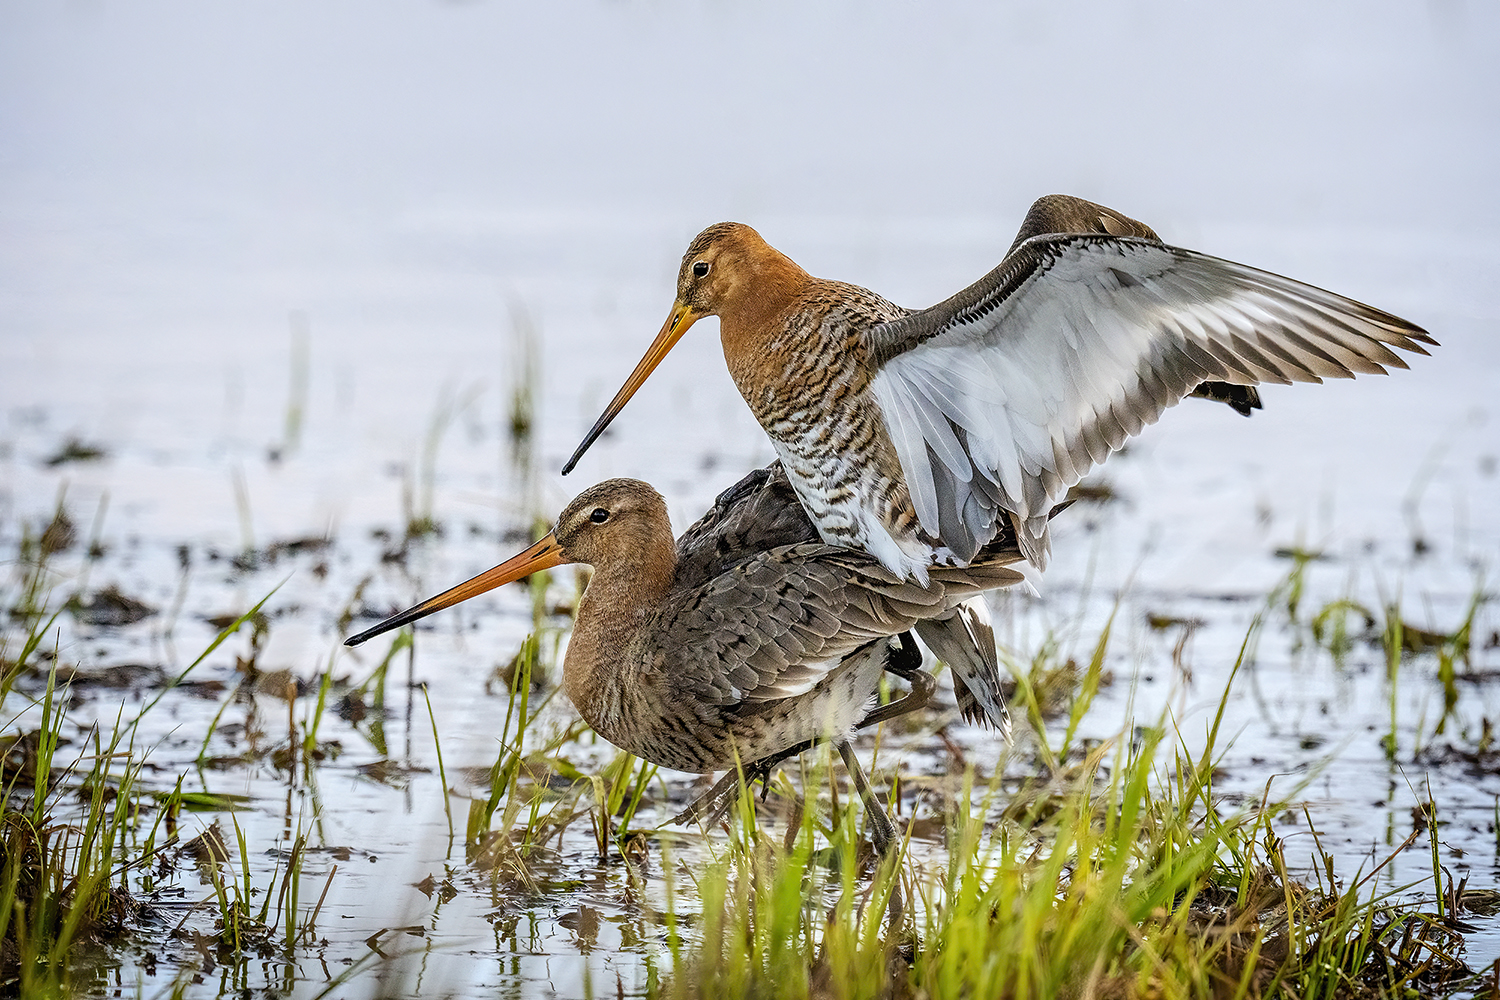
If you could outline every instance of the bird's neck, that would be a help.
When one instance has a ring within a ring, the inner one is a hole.
[[[564,661],[564,687],[575,706],[596,729],[601,729],[600,705],[614,700],[613,693],[639,665],[631,662],[628,653],[634,641],[668,597],[676,567],[676,553],[669,526],[642,538],[615,557],[595,563],[593,575],[579,603],[576,623]]]
[[[743,267],[736,284],[719,304],[720,334],[725,356],[732,374],[739,381],[739,372],[762,362],[776,332],[784,327],[784,319],[798,308],[818,281],[791,260],[773,249],[765,248],[770,252],[759,255],[752,266]]]

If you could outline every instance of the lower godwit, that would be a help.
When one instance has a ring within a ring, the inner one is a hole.
[[[747,551],[775,534],[800,531],[792,517],[782,526],[733,495],[675,545],[664,501],[647,483],[615,478],[586,490],[563,510],[554,529],[527,550],[488,571],[346,640],[350,646],[542,569],[573,561],[594,566],[564,659],[564,689],[584,719],[601,735],[628,752],[675,770],[706,772],[774,762],[821,739],[832,740],[867,808],[874,844],[884,855],[894,844],[895,828],[872,792],[852,752],[849,736],[858,724],[906,712],[931,684],[915,683],[908,699],[871,711],[880,673],[889,668],[912,678],[911,645],[894,658],[888,640],[915,627],[967,628],[963,603],[983,591],[1012,585],[1024,579],[1012,566],[1022,557],[1008,534],[982,549],[967,567],[934,568],[925,584],[902,579],[865,554],[812,541]],[[775,472],[748,492],[769,513],[789,505],[775,498]],[[998,700],[998,678],[973,682],[970,702],[987,715],[986,690],[991,682]],[[747,532],[744,542],[718,545],[737,531]]]
[[[1028,562],[1044,568],[1049,550],[1048,514],[1089,469],[1188,394],[1223,398],[1245,413],[1257,400],[1241,388],[1266,383],[1314,382],[1408,366],[1390,347],[1422,354],[1436,342],[1421,328],[1388,313],[1301,282],[1161,242],[1146,225],[1079,198],[1051,196],[1037,201],[1003,263],[975,284],[929,309],[910,311],[858,286],[813,277],[742,223],[712,225],[693,240],[680,266],[676,300],[659,335],[563,470],[568,472],[694,321],[716,315],[729,372],[784,463],[797,494],[826,543],[867,551],[902,578],[926,579],[931,565],[964,565],[1009,523]]]
[[[755,555],[776,547],[819,541],[817,530],[800,504],[780,461],[751,473],[719,495],[712,508],[677,539],[678,566],[673,589],[681,590],[707,584],[712,578]],[[965,602],[943,616],[922,619],[913,626],[918,636],[952,670],[957,707],[965,721],[998,729],[1009,739],[1010,721],[1001,690],[994,635],[983,599],[976,598]],[[926,682],[899,669],[897,673],[920,687]]]

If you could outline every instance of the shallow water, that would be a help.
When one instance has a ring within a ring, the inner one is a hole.
[[[1000,599],[1002,637],[1025,660],[1049,634],[1083,657],[1118,600],[1109,686],[1083,727],[1102,739],[1171,711],[1186,735],[1204,730],[1252,619],[1292,566],[1277,549],[1311,549],[1301,619],[1346,596],[1376,610],[1397,599],[1408,624],[1451,632],[1479,588],[1493,595],[1500,547],[1500,361],[1495,116],[1494,12],[1453,7],[1372,17],[1275,9],[1248,20],[1147,4],[1076,26],[1060,14],[975,11],[938,24],[890,7],[866,19],[845,8],[810,19],[796,41],[769,19],[702,4],[589,8],[576,27],[520,4],[416,5],[368,19],[353,7],[274,7],[254,21],[175,4],[94,4],[4,13],[0,116],[14,139],[0,157],[0,532],[46,524],[61,495],[85,540],[97,532],[105,557],[61,556],[57,594],[115,586],[160,612],[123,628],[59,619],[60,660],[106,671],[141,663],[179,672],[216,634],[205,618],[244,611],[274,588],[261,669],[365,680],[389,644],[344,650],[337,621],[344,610],[393,611],[498,562],[589,482],[624,474],[654,482],[680,528],[771,451],[727,379],[709,322],[685,340],[568,480],[554,474],[662,322],[682,245],[705,223],[740,216],[814,272],[854,280],[911,305],[937,300],[994,265],[1032,196],[1069,189],[1148,220],[1169,241],[1304,278],[1411,317],[1444,345],[1403,373],[1324,386],[1269,387],[1254,419],[1190,400],[1098,470],[1120,499],[1061,518],[1040,596]],[[212,919],[191,864],[169,879],[139,945],[106,961],[101,984],[150,995],[196,974],[195,996],[240,987],[314,997],[347,968],[397,995],[640,991],[643,955],[662,939],[619,864],[599,865],[584,821],[565,835],[538,897],[492,879],[451,846],[428,709],[407,674],[430,694],[450,786],[468,793],[495,758],[504,690],[486,682],[532,628],[530,596],[510,587],[423,623],[413,659],[396,659],[382,728],[325,715],[318,736],[339,752],[312,770],[276,768],[269,757],[217,770],[191,767],[225,693],[175,694],[146,717],[154,779],[251,799],[237,819],[262,886],[300,831],[310,838],[303,901],[328,887],[316,946],[245,968],[215,967],[165,930]],[[1499,625],[1493,600],[1481,608],[1455,718],[1433,738],[1443,701],[1433,654],[1408,656],[1396,686],[1397,764],[1379,744],[1391,727],[1383,652],[1358,642],[1341,665],[1274,614],[1230,695],[1221,792],[1246,799],[1295,787],[1345,878],[1404,840],[1427,793],[1438,803],[1443,864],[1478,888],[1497,884],[1496,772],[1417,754],[1450,743],[1471,751],[1496,713]],[[287,740],[287,706],[264,693],[226,709],[207,751],[221,757]],[[1128,85],[1054,69],[1060,40],[1102,57],[1119,43],[1142,56]],[[954,156],[949,138],[1018,89],[1033,98],[1006,124],[979,128]],[[191,675],[232,687],[250,639],[239,634]],[[442,526],[396,562],[382,561],[414,512]],[[983,768],[1003,753],[995,738],[955,723],[949,732]],[[78,719],[116,719],[119,690],[81,688]],[[1391,887],[1420,879],[1428,862],[1420,843],[1380,876]],[[508,429],[518,388],[532,393],[531,436],[518,453]],[[903,766],[916,775],[948,764],[920,732]],[[731,73],[774,57],[788,67],[765,91]],[[46,464],[71,437],[102,447],[103,460]],[[1200,621],[1174,667],[1179,626],[1151,630],[1148,615]],[[1492,923],[1468,941],[1475,967],[1500,955]],[[327,537],[329,548],[263,557],[273,542]],[[585,773],[613,759],[603,744],[570,752]],[[690,860],[710,848],[692,833],[669,843]],[[649,827],[676,810],[654,796],[639,820]],[[430,875],[458,890],[446,901],[415,886]],[[907,52],[915,38],[943,39],[958,51]],[[896,78],[868,65],[871,51],[908,68]],[[830,107],[847,133],[824,155]],[[264,554],[254,569],[232,565],[249,548]],[[1143,130],[1130,110],[1176,125]],[[184,838],[216,818],[186,815]],[[704,131],[701,101],[726,125]],[[546,726],[572,721],[559,698]],[[150,692],[123,695],[127,719]],[[704,89],[709,69],[737,82]],[[292,707],[300,726],[317,692]]]

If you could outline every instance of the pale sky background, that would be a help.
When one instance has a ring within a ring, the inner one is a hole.
[[[291,315],[311,329],[308,447],[339,469],[286,519],[351,518],[371,489],[365,471],[417,449],[444,386],[480,385],[497,407],[515,368],[511,332],[518,316],[541,337],[542,506],[549,515],[588,480],[626,473],[658,481],[683,519],[768,450],[724,372],[710,321],[684,342],[571,480],[552,476],[661,322],[682,248],[701,227],[728,217],[750,222],[812,272],[862,283],[910,306],[936,302],[996,263],[1032,199],[1054,190],[1090,197],[1151,223],[1168,241],[1289,274],[1376,304],[1430,328],[1445,348],[1390,380],[1267,392],[1268,411],[1247,422],[1189,404],[1140,441],[1174,469],[1234,458],[1207,478],[1265,469],[1243,500],[1296,508],[1304,531],[1335,481],[1356,497],[1380,494],[1376,519],[1336,517],[1353,535],[1390,532],[1410,471],[1391,482],[1389,454],[1423,455],[1446,440],[1466,459],[1495,450],[1500,185],[1500,8],[1480,3],[1270,3],[1235,9],[1173,2],[1029,4],[622,2],[197,3],[77,1],[0,7],[0,407],[46,409],[54,436],[68,429],[114,446],[117,477],[143,448],[182,466],[260,450],[284,422]],[[222,490],[191,513],[195,531],[234,530]],[[1169,480],[1142,491],[1200,503],[1202,484]],[[712,477],[699,470],[711,452],[730,456]],[[136,510],[162,506],[158,488]]]
[[[1272,550],[1299,543],[1340,557],[1312,569],[1320,598],[1401,587],[1418,623],[1452,627],[1480,572],[1500,562],[1500,5],[1491,1],[886,3],[880,2],[281,0],[231,4],[184,0],[0,1],[0,505],[9,520],[49,515],[62,487],[82,519],[105,507],[104,531],[116,557],[96,573],[163,607],[175,598],[178,541],[226,549],[329,530],[341,543],[329,584],[296,575],[276,600],[318,610],[277,624],[274,660],[308,675],[335,644],[329,602],[379,561],[367,529],[397,523],[402,485],[445,401],[463,400],[435,462],[435,510],[449,525],[514,528],[526,513],[551,517],[578,490],[611,474],[647,478],[664,491],[679,529],[770,450],[727,377],[711,320],[696,327],[566,481],[556,472],[663,322],[682,250],[697,231],[724,218],[748,222],[815,274],[857,282],[911,307],[940,300],[997,264],[1033,198],[1058,191],[1098,200],[1150,224],[1169,242],[1283,273],[1374,304],[1427,327],[1444,346],[1391,378],[1266,390],[1266,411],[1248,420],[1202,402],[1181,405],[1102,470],[1124,497],[1114,508],[1058,524],[1044,594],[1069,596],[1091,580],[1101,608],[1126,580],[1143,605],[1211,617],[1193,649],[1204,670],[1232,663],[1250,606],[1220,598],[1264,594],[1288,569]],[[1356,864],[1388,813],[1371,807],[1366,781],[1385,765],[1329,669],[1308,681],[1278,652],[1264,681],[1276,731],[1240,690],[1235,725],[1295,758],[1301,731],[1347,724],[1352,748],[1315,794]],[[516,594],[435,621],[423,655],[440,718],[455,719],[449,759],[488,765],[494,751],[478,676],[531,626]],[[381,575],[366,599],[407,604],[510,555],[499,534],[453,531],[413,560],[410,579]],[[517,497],[499,433],[517,377],[517,328],[537,336],[540,453],[535,498]],[[428,850],[441,820],[435,778],[381,815],[379,837]],[[308,330],[308,387],[300,448],[278,465],[264,456],[284,435],[295,327]],[[226,581],[199,568],[183,624],[263,597],[262,579]],[[1496,789],[1455,776],[1437,798],[1482,827]],[[41,460],[71,434],[107,447],[108,461],[48,469]],[[329,809],[327,838],[370,841],[369,814]],[[1121,648],[1170,654],[1135,614]],[[334,892],[380,893],[387,870],[374,868]],[[258,839],[282,835],[276,816],[242,814]],[[527,975],[582,974],[560,958]],[[1433,545],[1425,560],[1410,556],[1416,531]]]

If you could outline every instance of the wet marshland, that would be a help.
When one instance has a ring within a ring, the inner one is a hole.
[[[102,803],[128,802],[103,867],[118,893],[67,954],[74,988],[91,995],[645,995],[676,971],[674,941],[707,923],[696,880],[744,835],[666,824],[702,786],[697,777],[643,768],[585,730],[558,690],[561,655],[581,581],[570,571],[495,592],[351,652],[341,638],[512,555],[584,485],[618,474],[650,480],[665,494],[679,530],[771,451],[726,376],[710,323],[689,336],[568,480],[555,473],[661,322],[682,245],[703,223],[738,214],[807,266],[915,304],[935,300],[994,264],[1031,196],[1069,185],[1148,220],[1169,240],[1294,275],[1373,302],[1427,326],[1444,347],[1388,378],[1265,390],[1266,411],[1248,420],[1200,400],[1182,404],[1089,479],[1090,494],[1055,523],[1055,561],[1034,593],[1000,594],[993,610],[1019,692],[1015,744],[961,723],[944,677],[938,707],[861,739],[860,752],[910,831],[909,878],[937,877],[948,865],[954,815],[971,812],[1003,831],[1042,775],[1065,775],[1100,747],[1131,746],[1159,728],[1197,753],[1223,702],[1212,790],[1222,813],[1264,800],[1286,804],[1268,821],[1297,877],[1312,883],[1328,861],[1344,885],[1385,861],[1370,883],[1421,912],[1459,903],[1466,963],[1480,971],[1500,957],[1500,936],[1485,893],[1500,882],[1500,601],[1500,436],[1496,432],[1500,241],[1429,212],[1389,162],[1385,189],[1361,174],[1354,195],[1403,190],[1387,219],[1358,217],[1344,184],[1315,179],[1263,198],[1334,202],[1298,218],[1179,185],[1174,201],[1146,182],[1012,172],[1013,204],[884,206],[875,180],[818,210],[804,205],[808,187],[745,162],[718,179],[733,196],[662,195],[645,160],[616,163],[629,192],[571,190],[586,169],[524,115],[507,125],[569,165],[556,178],[521,156],[495,174],[537,201],[418,187],[424,162],[378,157],[342,190],[337,157],[304,144],[313,181],[251,181],[268,154],[215,127],[211,91],[172,98],[204,113],[200,169],[237,180],[225,189],[160,174],[147,138],[123,138],[119,163],[55,175],[11,165],[0,363],[0,654],[5,666],[3,761],[12,803],[25,811],[41,774],[55,837],[81,836]],[[117,52],[173,18],[103,9],[14,25],[41,52]],[[759,825],[773,841],[798,827],[795,788],[831,844],[848,789],[819,776],[812,754],[760,807]],[[366,47],[408,34],[439,51],[500,22],[547,36],[546,15],[428,10],[358,39]],[[1381,54],[1417,44],[1435,96],[1465,71],[1441,25],[1421,44],[1394,28],[1358,42]],[[648,47],[661,23],[607,10],[574,43],[601,54],[618,32]],[[780,44],[723,12],[673,28],[679,43],[738,34],[749,49]],[[50,76],[49,100],[88,124],[90,87]],[[1466,136],[1473,107],[1436,98],[1426,128]],[[111,99],[131,107],[168,85],[148,73]],[[583,82],[553,98],[582,109],[598,92]],[[1314,68],[1276,92],[1323,86]],[[251,43],[306,65],[251,27]],[[608,144],[609,121],[584,115]]]

